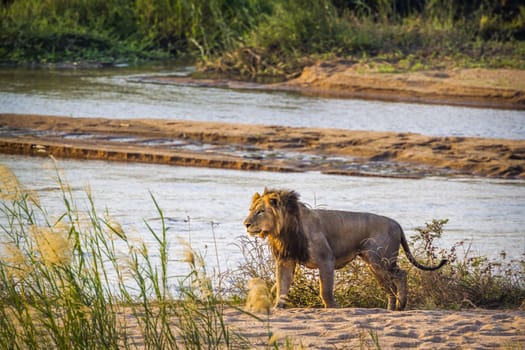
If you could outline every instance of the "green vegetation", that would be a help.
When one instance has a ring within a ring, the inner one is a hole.
[[[48,213],[38,199],[38,194],[24,188],[8,167],[0,165],[0,225],[2,240],[0,259],[0,342],[14,349],[67,348],[112,349],[200,349],[249,348],[247,340],[235,332],[225,320],[224,311],[227,306],[235,308],[246,299],[248,281],[255,277],[263,279],[270,287],[274,284],[273,263],[264,244],[252,239],[240,238],[240,246],[245,258],[235,271],[223,271],[216,275],[208,274],[203,258],[186,243],[179,244],[184,252],[176,261],[169,253],[169,241],[163,212],[152,195],[159,219],[154,225],[146,222],[144,231],[137,237],[123,229],[108,213],[98,214],[88,188],[82,209],[67,183],[59,175],[57,179],[63,204],[63,213]],[[434,221],[420,230],[415,239],[414,252],[419,259],[427,258],[430,264],[444,254],[451,263],[438,272],[420,272],[403,259],[401,265],[409,271],[409,308],[518,307],[525,298],[525,262],[493,263],[482,257],[467,257],[459,259],[455,249],[464,245],[460,242],[449,252],[438,251],[433,241],[441,235],[445,221]],[[336,286],[338,300],[343,306],[360,307],[385,307],[384,293],[380,290],[370,272],[357,260],[339,273]],[[289,301],[292,306],[320,306],[316,276],[309,270],[299,269]],[[261,323],[261,329],[268,329],[268,348],[294,348],[294,339],[286,339],[282,345],[272,337],[271,321],[257,318]],[[186,266],[188,272],[177,276],[173,274],[174,263]],[[377,334],[369,333],[373,345],[379,349]],[[367,335],[363,334],[362,344],[368,344]]]
[[[95,62],[102,64],[131,63],[156,59],[188,59],[197,63],[202,70],[233,73],[254,77],[263,75],[288,76],[295,74],[303,67],[317,59],[370,60],[382,66],[384,71],[415,70],[449,64],[457,66],[509,67],[525,69],[525,7],[520,0],[472,0],[459,2],[454,0],[324,0],[316,1],[294,0],[133,0],[1,0],[0,5],[0,62],[7,63]]]

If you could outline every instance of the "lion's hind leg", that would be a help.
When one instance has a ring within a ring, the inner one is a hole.
[[[376,277],[380,274],[379,281],[388,294],[388,304],[387,309],[400,311],[405,308],[407,300],[407,275],[405,271],[401,269],[394,263],[377,274],[375,273]]]
[[[392,274],[386,269],[382,268],[378,268],[377,266],[372,266],[372,271],[382,288],[386,291],[388,300],[387,309],[390,310],[396,310],[397,306],[396,307],[397,301],[397,286],[395,282],[394,284],[394,279]]]
[[[395,310],[404,310],[406,306],[407,300],[407,272],[399,268],[396,263],[393,273],[394,284],[396,285],[397,292],[396,297],[396,301]]]
[[[394,259],[388,259],[369,252],[368,254],[361,254],[361,256],[365,262],[367,262],[373,274],[381,286],[387,293],[388,299],[387,310],[402,310],[406,303],[406,273],[398,267]]]

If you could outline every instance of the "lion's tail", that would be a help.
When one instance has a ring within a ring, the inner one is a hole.
[[[442,259],[438,265],[434,266],[426,266],[419,263],[412,254],[411,252],[407,241],[404,232],[400,226],[399,227],[401,231],[401,244],[409,261],[416,267],[422,270],[427,271],[432,271],[436,270],[440,268],[448,262],[446,259]]]

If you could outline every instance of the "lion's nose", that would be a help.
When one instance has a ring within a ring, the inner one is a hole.
[[[247,220],[245,220],[244,223],[245,227],[248,228],[250,227],[251,223]]]

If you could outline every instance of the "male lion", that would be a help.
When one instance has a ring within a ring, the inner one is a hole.
[[[438,269],[445,264],[447,260],[442,260],[437,266],[429,267],[419,264],[410,252],[403,230],[397,222],[389,218],[369,213],[363,213],[329,210],[311,209],[299,201],[299,196],[295,191],[265,189],[264,194],[255,193],[248,217],[243,221],[249,235],[267,238],[276,262],[276,306],[283,308],[292,282],[296,263],[312,268],[319,268],[321,297],[325,307],[338,307],[333,294],[334,270],[341,268],[351,261],[355,256],[359,256],[370,266],[373,273],[388,294],[388,310],[404,310],[407,301],[406,282],[406,272],[397,266],[397,258],[400,245],[402,246],[410,262],[420,269],[429,271]]]

